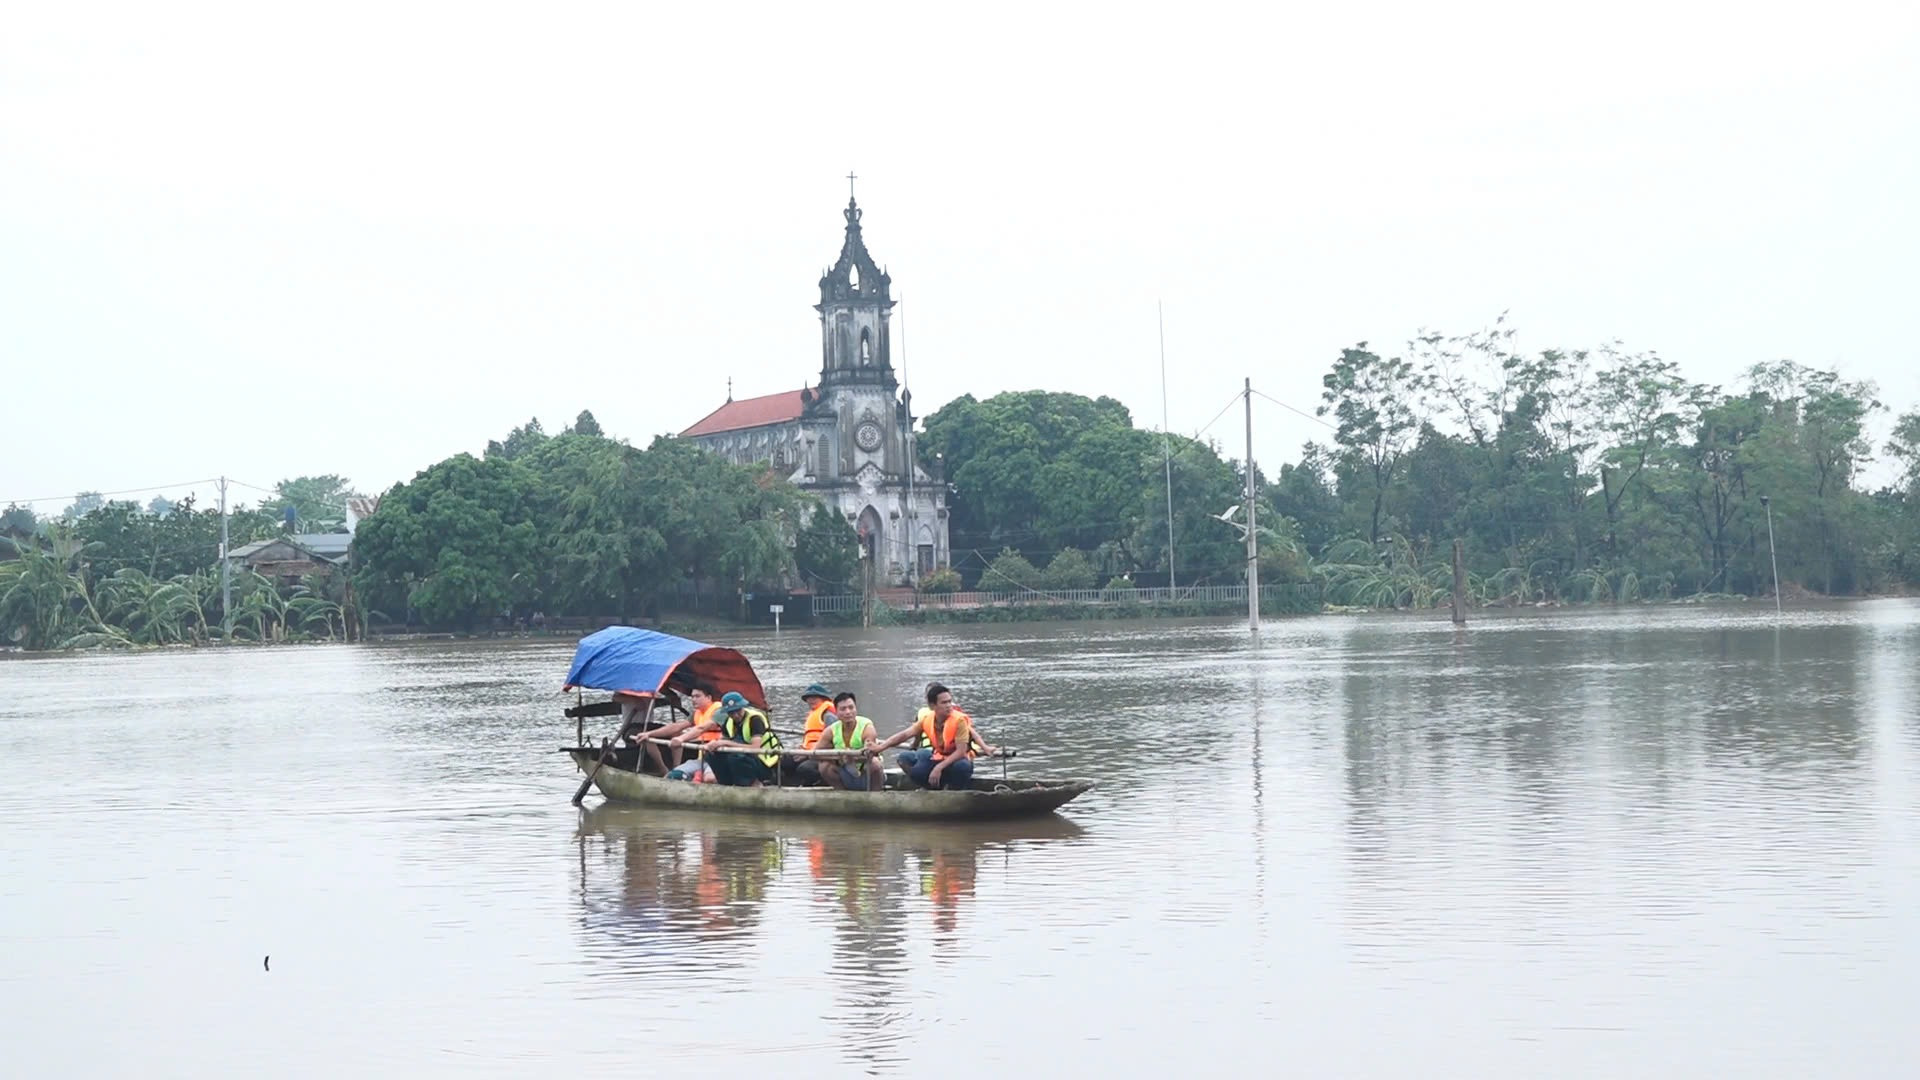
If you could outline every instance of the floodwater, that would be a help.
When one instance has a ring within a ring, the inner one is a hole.
[[[1076,623],[749,635],[743,640],[791,728],[807,681],[854,688],[884,731],[900,727],[926,680],[949,681],[995,742],[1021,747],[1014,775],[1091,774],[1101,786],[1042,822],[948,827],[813,823],[568,805],[578,775],[554,749],[575,735],[558,710],[571,642],[431,643],[0,659],[0,1040],[8,1075],[730,1075],[757,1064],[804,1076],[1226,1073],[1233,1076],[1911,1076],[1920,1041],[1905,998],[1920,977],[1920,603],[1886,601],[1802,612],[1667,609],[1483,618],[1463,635],[1429,619],[1315,617],[1269,624],[1257,644],[1229,622]]]

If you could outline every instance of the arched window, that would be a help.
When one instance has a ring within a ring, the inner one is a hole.
[[[856,290],[860,287],[860,275],[857,263],[849,266],[849,282],[851,287]]]
[[[860,342],[860,361],[863,366],[871,364],[871,333],[869,328],[862,328]]]

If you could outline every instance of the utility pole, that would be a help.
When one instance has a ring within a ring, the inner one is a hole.
[[[1246,451],[1244,466],[1246,477],[1246,504],[1247,524],[1246,531],[1247,561],[1246,578],[1247,584],[1249,629],[1257,633],[1260,623],[1259,602],[1256,491],[1252,436],[1251,382],[1247,377],[1243,390],[1245,407]]]
[[[222,621],[223,629],[222,646],[230,644],[232,627],[231,606],[231,566],[228,558],[229,546],[229,521],[227,495],[228,480],[223,476],[218,480],[221,520],[220,563],[222,598]]]
[[[1777,563],[1777,554],[1775,546],[1773,522],[1770,506],[1770,497],[1762,494],[1761,501],[1766,513],[1769,533],[1769,547],[1775,593],[1777,618],[1782,614],[1782,605]]]
[[[1163,399],[1163,456],[1165,464],[1166,506],[1167,511],[1169,580],[1169,600],[1173,599],[1172,593],[1177,588],[1174,537],[1173,499],[1171,485],[1171,458],[1165,352],[1164,343],[1164,305],[1157,302],[1160,359]]]

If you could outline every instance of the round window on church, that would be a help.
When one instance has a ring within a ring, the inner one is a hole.
[[[881,431],[877,424],[869,421],[861,424],[856,431],[855,438],[857,446],[864,451],[871,452],[877,450],[881,442]]]

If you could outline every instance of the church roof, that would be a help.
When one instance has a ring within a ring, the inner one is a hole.
[[[805,393],[803,389],[738,400],[731,400],[682,432],[681,437],[701,436],[786,422],[800,418],[805,408]]]

